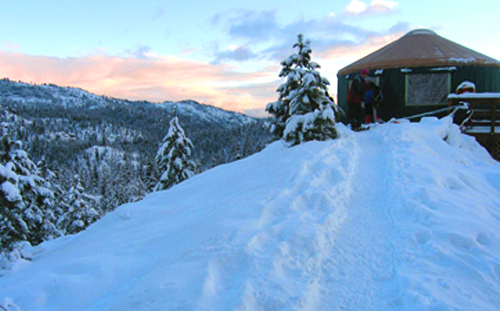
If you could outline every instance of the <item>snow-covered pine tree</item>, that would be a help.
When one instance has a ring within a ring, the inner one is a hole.
[[[37,168],[36,175],[41,177],[44,183],[41,185],[52,192],[51,199],[45,200],[46,205],[45,212],[46,215],[45,220],[50,222],[50,227],[52,231],[56,230],[56,234],[52,236],[57,236],[62,235],[62,232],[57,229],[57,227],[54,227],[58,220],[62,215],[64,211],[61,203],[61,199],[63,194],[63,190],[61,186],[54,181],[57,177],[55,173],[49,169],[46,163],[45,156],[43,156],[42,159],[37,162],[36,167]]]
[[[98,212],[96,201],[94,197],[86,193],[81,183],[79,176],[75,175],[73,179],[73,185],[64,195],[62,199],[62,204],[65,211],[58,221],[56,226],[65,234],[73,234],[83,230],[92,223],[99,219],[100,215],[99,210]]]
[[[27,153],[23,150],[21,142],[12,140],[4,127],[0,143],[0,194],[1,198],[0,213],[0,245],[4,251],[12,247],[14,242],[27,241],[34,245],[38,244],[44,240],[59,236],[54,224],[55,220],[52,211],[54,204],[54,195],[52,191],[44,186],[45,182],[43,178],[37,175],[38,168],[29,158]]]
[[[190,139],[186,137],[184,131],[180,125],[176,115],[170,122],[169,130],[167,134],[164,138],[156,156],[156,160],[159,170],[162,174],[154,190],[155,191],[165,190],[180,182],[193,176],[195,169],[195,164],[191,159],[191,151],[194,147]]]
[[[335,104],[333,100],[328,94],[328,87],[331,83],[316,70],[321,67],[317,63],[311,61],[311,54],[310,41],[303,41],[303,35],[299,34],[298,41],[293,47],[298,49],[298,53],[292,55],[281,63],[283,67],[279,75],[287,80],[276,90],[280,93],[278,101],[268,104],[266,110],[275,117],[271,131],[276,137],[284,139],[289,145],[296,145],[308,140],[323,140],[337,138],[337,133],[335,127]]]
[[[27,240],[28,227],[22,216],[23,208],[22,198],[18,186],[18,177],[14,170],[13,164],[9,162],[7,165],[0,164],[0,253],[3,251],[10,251],[14,243],[20,241]]]

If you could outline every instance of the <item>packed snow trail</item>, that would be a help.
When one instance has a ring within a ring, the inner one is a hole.
[[[260,222],[263,226],[262,231],[251,238],[247,248],[253,256],[254,271],[271,271],[266,275],[253,275],[246,280],[248,290],[244,295],[246,301],[253,301],[254,310],[292,309],[311,310],[345,309],[360,310],[369,305],[373,306],[381,297],[393,294],[378,290],[385,287],[380,282],[394,282],[394,249],[388,237],[394,235],[392,222],[387,213],[388,201],[395,200],[394,187],[390,183],[393,168],[387,159],[390,155],[390,146],[381,139],[374,139],[362,132],[357,140],[347,132],[341,144],[333,144],[304,162],[296,175],[290,179],[290,188],[285,189],[275,198],[266,203]],[[381,171],[386,172],[381,183],[378,175]],[[396,284],[390,286],[391,291],[397,291]],[[256,294],[260,299],[260,305],[255,300]]]
[[[18,260],[9,270],[0,271],[0,306],[9,310],[142,310],[383,310],[496,310],[500,299],[500,166],[470,137],[461,135],[450,119],[427,119],[419,124],[384,124],[365,132],[355,133],[339,125],[340,139],[326,142],[311,142],[291,148],[275,142],[259,154],[200,174],[166,191],[151,194],[141,202],[122,206],[80,234],[51,241],[26,251],[33,261]]]

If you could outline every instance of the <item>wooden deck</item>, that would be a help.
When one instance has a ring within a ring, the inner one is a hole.
[[[469,135],[474,136],[479,143],[485,147],[492,156],[494,158],[498,161],[500,161],[500,93],[464,93],[459,95],[455,94],[450,94],[448,97],[450,107],[457,105],[461,102],[465,102],[469,104],[472,111],[472,116],[469,121],[465,123],[463,132]]]

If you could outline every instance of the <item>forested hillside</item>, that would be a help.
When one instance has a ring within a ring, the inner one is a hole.
[[[261,150],[271,141],[265,121],[190,101],[156,103],[123,100],[95,95],[80,89],[53,85],[34,85],[2,79],[0,83],[0,94],[2,135],[8,135],[11,140],[22,141],[22,148],[34,163],[39,163],[56,174],[49,182],[60,188],[59,192],[63,193],[79,182],[82,191],[95,201],[96,209],[103,214],[124,203],[139,200],[155,186],[160,174],[154,160],[160,143],[167,133],[170,121],[175,114],[194,146],[192,158],[197,165],[199,173],[215,166],[242,158]]]

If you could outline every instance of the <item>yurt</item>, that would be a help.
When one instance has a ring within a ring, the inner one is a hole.
[[[426,29],[417,29],[409,32],[397,40],[345,67],[338,72],[338,105],[347,112],[347,94],[352,80],[364,67],[369,70],[369,79],[379,85],[383,95],[383,99],[377,110],[379,117],[386,121],[392,118],[406,117],[437,110],[446,106],[448,94],[455,92],[456,87],[466,80],[475,84],[477,92],[500,92],[500,62],[494,59],[437,35],[434,31]]]

